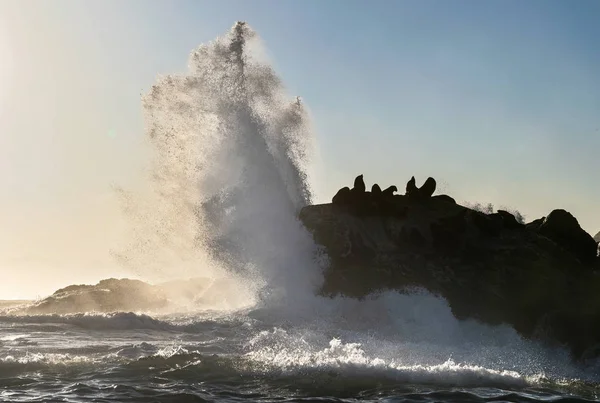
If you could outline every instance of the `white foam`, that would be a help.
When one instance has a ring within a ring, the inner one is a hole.
[[[450,359],[438,364],[407,364],[400,360],[369,356],[363,349],[361,343],[344,343],[339,339],[332,339],[327,347],[320,350],[311,350],[308,345],[304,345],[297,349],[280,344],[275,347],[270,347],[248,353],[247,357],[264,364],[266,369],[276,369],[288,373],[294,373],[311,371],[320,372],[336,371],[345,375],[382,378],[407,383],[429,383],[468,386],[479,385],[502,384],[506,386],[525,386],[529,383],[526,378],[515,371],[489,369],[484,367],[457,363]]]
[[[22,364],[36,364],[40,363],[53,365],[89,363],[97,362],[98,360],[89,356],[55,353],[35,353],[25,352],[24,354],[18,355],[11,355],[11,354],[0,356],[0,363],[7,364],[13,363]]]
[[[594,379],[595,375],[572,364],[567,351],[563,349],[550,349],[522,338],[510,326],[488,326],[472,320],[460,321],[455,318],[445,300],[422,291],[411,295],[388,292],[361,301],[345,298],[327,299],[318,297],[302,312],[296,311],[291,317],[282,309],[270,309],[256,313],[261,320],[271,319],[280,325],[269,331],[262,331],[247,343],[247,357],[273,370],[298,371],[333,369],[348,373],[374,374],[414,382],[430,382],[460,384],[491,384],[497,382],[518,385],[537,382],[542,379]]]

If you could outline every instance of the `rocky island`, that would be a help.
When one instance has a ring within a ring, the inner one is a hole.
[[[598,254],[598,241],[581,228],[576,218],[566,210],[558,209],[529,223],[520,222],[511,212],[501,210],[488,214],[458,204],[448,195],[435,195],[436,181],[429,177],[419,189],[414,177],[408,181],[404,195],[398,195],[395,185],[383,190],[376,184],[368,192],[361,174],[356,178],[353,188],[343,188],[334,196],[331,204],[305,206],[298,215],[316,241],[328,250],[330,261],[321,293],[325,295],[343,295],[360,298],[377,291],[402,290],[419,287],[441,296],[447,300],[455,316],[461,319],[471,318],[489,324],[509,324],[525,337],[567,346],[576,359],[600,355],[600,258]]]
[[[109,313],[121,311],[130,312],[155,312],[153,313],[184,311],[189,307],[199,308],[205,305],[212,306],[215,301],[221,301],[222,297],[219,291],[225,289],[231,285],[223,278],[218,280],[200,277],[196,277],[183,280],[174,280],[157,284],[150,284],[140,280],[124,278],[120,279],[112,278],[101,280],[96,285],[80,284],[67,286],[56,291],[51,295],[37,301],[22,301],[18,304],[4,305],[0,304],[0,314],[23,315],[71,314],[94,312],[99,313]]]

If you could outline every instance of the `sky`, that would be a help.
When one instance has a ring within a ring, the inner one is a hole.
[[[328,202],[338,188],[349,185],[362,172],[369,187],[375,181],[384,187],[395,183],[401,190],[413,174],[421,184],[429,175],[437,179],[439,192],[449,194],[460,202],[476,202],[517,209],[530,221],[558,208],[568,209],[593,236],[600,228],[598,173],[600,169],[600,31],[600,1],[513,0],[395,1],[310,0],[302,1],[231,1],[55,0],[48,2],[29,0],[0,0],[0,271],[0,298],[29,298],[46,295],[61,286],[78,282],[94,282],[104,277],[129,275],[106,252],[121,241],[123,225],[111,192],[111,185],[135,186],[147,161],[140,96],[150,88],[158,75],[185,72],[190,50],[227,32],[237,19],[247,21],[261,37],[276,71],[281,76],[291,96],[300,95],[311,112],[319,151],[318,174],[314,184],[317,202]]]

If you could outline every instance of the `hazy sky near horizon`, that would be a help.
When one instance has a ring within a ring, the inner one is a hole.
[[[293,96],[300,95],[311,110],[320,156],[315,190],[319,202],[327,202],[339,187],[350,185],[357,174],[364,173],[368,187],[376,180],[381,186],[396,184],[400,189],[413,174],[421,184],[429,175],[437,178],[439,190],[463,201],[487,203],[519,209],[530,221],[558,207],[570,210],[593,236],[600,228],[598,172],[600,168],[600,2],[592,0],[468,1],[354,1],[350,0],[266,1],[154,1],[0,0],[0,271],[0,299],[43,295],[70,283],[95,281],[109,275],[129,275],[114,263],[107,252],[118,241],[121,226],[116,205],[111,198],[111,184],[135,186],[148,155],[143,146],[143,125],[140,95],[149,89],[158,74],[185,72],[190,50],[228,31],[236,20],[245,20],[260,34],[275,68]]]

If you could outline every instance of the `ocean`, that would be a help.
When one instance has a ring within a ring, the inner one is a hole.
[[[1,401],[99,402],[307,401],[336,402],[371,401],[404,402],[454,401],[459,402],[503,401],[520,402],[547,401],[593,401],[598,398],[598,367],[592,364],[578,365],[571,363],[565,351],[544,347],[522,339],[510,327],[489,327],[473,321],[456,321],[444,301],[425,292],[411,295],[387,293],[364,300],[316,298],[298,311],[287,306],[246,308],[232,311],[206,311],[175,314],[154,314],[130,313],[17,316],[0,316],[0,397]]]
[[[342,297],[329,298],[318,295],[328,257],[296,218],[300,208],[313,202],[312,184],[320,178],[313,165],[319,148],[303,100],[287,96],[283,83],[265,58],[258,36],[245,23],[237,23],[229,33],[191,52],[188,73],[161,77],[143,99],[147,139],[154,152],[150,171],[151,193],[120,189],[116,191],[131,225],[126,246],[110,252],[120,264],[143,278],[177,279],[192,275],[219,280],[195,293],[183,288],[178,299],[162,309],[112,309],[92,301],[69,307],[74,313],[31,314],[0,304],[0,401],[81,402],[330,401],[440,402],[535,401],[576,402],[597,400],[600,365],[595,360],[573,363],[566,350],[523,339],[509,326],[488,326],[473,320],[456,320],[446,301],[423,290],[386,291],[361,300]]]

